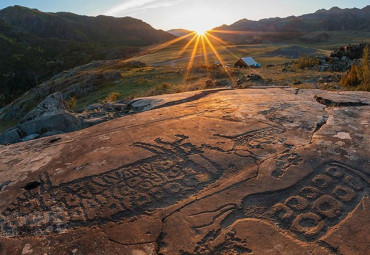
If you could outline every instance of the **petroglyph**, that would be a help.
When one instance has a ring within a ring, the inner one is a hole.
[[[233,148],[229,151],[233,151],[236,155],[244,157],[251,157],[257,160],[258,158],[257,152],[265,149],[269,146],[277,144],[283,144],[286,139],[277,137],[277,135],[285,132],[284,128],[273,126],[269,126],[262,128],[253,130],[236,135],[232,136],[227,135],[217,134],[214,136],[234,141]],[[223,152],[229,152],[228,150]],[[218,149],[222,151],[219,147]]]
[[[206,144],[196,146],[186,141],[189,137],[182,135],[177,135],[177,139],[173,142],[166,142],[159,138],[153,144],[137,142],[132,145],[152,152],[155,156],[97,175],[89,176],[56,186],[53,185],[47,172],[43,173],[37,181],[31,181],[22,188],[26,191],[9,205],[0,215],[0,233],[5,236],[42,235],[53,233],[58,233],[69,228],[102,224],[114,221],[119,221],[126,217],[134,216],[158,208],[165,207],[198,192],[209,184],[217,180],[223,174],[224,169],[204,156],[203,148],[209,148],[219,151],[219,148],[213,148]],[[222,139],[230,139],[234,141],[233,149],[223,152],[232,152],[241,157],[254,157],[253,149],[264,149],[267,144],[278,143],[276,135],[284,132],[283,129],[272,126],[254,130],[233,136],[215,135]]]
[[[303,241],[310,242],[320,242],[320,238],[346,218],[361,202],[364,197],[368,195],[369,182],[370,178],[364,173],[343,164],[336,162],[328,162],[318,169],[291,187],[279,191],[256,194],[247,197],[243,200],[241,208],[234,204],[229,204],[213,212],[206,212],[197,214],[196,216],[203,216],[210,213],[214,216],[211,223],[192,227],[198,233],[202,233],[201,229],[205,229],[214,224],[213,229],[204,236],[210,240],[214,240],[220,237],[223,230],[230,226],[238,220],[246,220],[250,218],[266,220],[275,225],[291,236]],[[197,243],[194,251],[197,254],[213,254],[203,241]],[[203,250],[208,252],[197,252]],[[217,226],[216,222],[220,222]]]
[[[121,220],[122,218],[140,214],[149,210],[166,206],[197,192],[220,177],[222,173],[221,168],[203,156],[198,158],[197,163],[191,160],[191,156],[202,154],[200,149],[185,140],[189,137],[178,135],[176,142],[165,142],[160,139],[156,139],[154,144],[142,143],[137,143],[133,145],[150,151],[156,156],[94,176],[90,176],[54,186],[46,172],[38,181],[32,181],[24,187],[25,192],[4,210],[0,217],[0,233],[5,236],[38,235],[60,232],[71,227],[86,226]],[[209,171],[200,164],[202,159],[205,165],[212,165],[217,171]]]

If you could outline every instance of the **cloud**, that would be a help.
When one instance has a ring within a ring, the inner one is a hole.
[[[136,13],[141,13],[149,9],[153,9],[161,7],[166,7],[175,5],[180,2],[185,1],[183,0],[129,0],[105,12],[106,15],[132,15]]]

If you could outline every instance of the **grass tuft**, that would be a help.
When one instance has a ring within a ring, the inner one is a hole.
[[[71,97],[66,101],[68,109],[72,110],[76,108],[77,102],[77,98],[74,96]]]
[[[104,101],[106,103],[111,103],[117,101],[120,97],[120,93],[116,92],[111,92],[113,93],[110,93]]]
[[[320,64],[320,60],[317,58],[311,57],[305,56],[307,55],[303,55],[299,57],[299,58],[296,62],[296,64],[299,69],[311,68],[315,66]]]

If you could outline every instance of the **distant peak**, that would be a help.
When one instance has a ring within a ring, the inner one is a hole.
[[[333,7],[328,11],[341,11],[342,9],[336,6],[334,7]]]
[[[234,25],[242,24],[251,21],[245,18],[243,19],[242,19],[238,21],[233,24]]]
[[[322,13],[327,12],[327,10],[323,8],[324,9],[320,9],[315,12],[316,13]]]

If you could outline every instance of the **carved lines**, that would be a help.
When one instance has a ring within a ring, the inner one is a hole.
[[[188,138],[184,136],[179,136],[175,142],[165,142],[157,138],[155,144],[137,143],[133,145],[143,148],[155,153],[153,157],[130,164],[99,175],[82,178],[57,186],[53,186],[46,172],[37,183],[39,187],[28,190],[20,196],[0,214],[0,233],[7,236],[34,235],[40,235],[59,232],[68,228],[96,224],[101,224],[112,221],[118,221],[125,217],[137,215],[168,205],[199,191],[206,185],[211,183],[221,176],[221,169],[202,155],[202,160],[213,167],[216,171],[209,171],[203,166],[191,160],[191,156],[199,154],[203,152],[192,144],[183,142]]]

